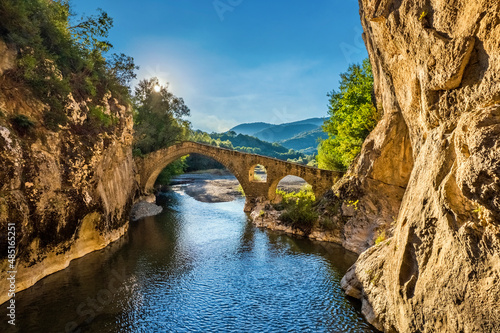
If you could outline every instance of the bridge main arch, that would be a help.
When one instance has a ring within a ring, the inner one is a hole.
[[[136,162],[141,170],[140,173],[140,181],[142,189],[146,192],[152,191],[157,178],[163,169],[171,163],[180,158],[189,154],[196,153],[213,159],[225,166],[238,180],[241,184],[243,180],[243,173],[235,167],[235,164],[231,162],[225,154],[221,154],[217,150],[211,149],[212,146],[198,144],[193,142],[183,142],[181,143],[175,144],[167,148],[156,151],[147,155],[147,157]]]
[[[226,167],[237,179],[245,192],[246,198],[245,210],[251,209],[255,200],[260,197],[272,201],[276,199],[276,189],[280,180],[289,174],[302,178],[311,185],[316,196],[318,198],[332,186],[343,174],[342,172],[324,170],[288,162],[264,156],[240,152],[204,144],[187,141],[175,144],[167,148],[156,151],[136,160],[140,185],[142,190],[147,193],[152,191],[155,181],[162,170],[169,164],[181,157],[192,153],[196,153],[214,159]],[[263,181],[258,181],[251,177],[253,169],[256,165],[262,165],[267,171],[267,179]]]

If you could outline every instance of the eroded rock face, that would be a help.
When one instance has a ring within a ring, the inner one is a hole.
[[[104,112],[110,114],[115,120],[112,126],[88,125],[88,114],[81,105],[74,102],[67,111],[69,121],[56,132],[46,129],[43,125],[43,114],[46,107],[34,98],[26,88],[10,80],[7,71],[0,75],[0,197],[0,248],[5,249],[0,254],[0,290],[8,290],[6,276],[9,265],[7,258],[7,223],[15,223],[16,233],[16,283],[17,291],[27,288],[45,276],[66,267],[71,260],[103,247],[122,236],[128,228],[129,211],[137,185],[135,181],[135,166],[132,156],[132,119],[130,111],[110,96],[106,97],[106,108]],[[26,115],[37,124],[28,131],[17,130],[11,119],[18,114]],[[7,292],[0,294],[0,304],[7,299]],[[9,69],[12,65],[1,67]]]
[[[360,0],[360,14],[365,33],[364,37],[374,72],[377,103],[384,110],[383,118],[365,144],[350,179],[346,178],[343,187],[355,186],[361,192],[359,205],[367,205],[390,193],[388,186],[398,185],[403,189],[400,204],[397,196],[392,195],[392,200],[397,203],[398,211],[392,237],[365,251],[343,279],[343,287],[347,294],[362,299],[364,315],[378,328],[387,332],[496,332],[500,330],[500,2],[483,0],[458,1],[442,0],[424,1]],[[384,183],[375,192],[370,187],[371,182]],[[393,127],[399,128],[391,139]]]

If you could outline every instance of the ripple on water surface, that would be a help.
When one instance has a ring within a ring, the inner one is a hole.
[[[1,332],[65,332],[67,327],[77,325],[82,332],[375,332],[361,317],[359,312],[341,291],[339,283],[342,276],[355,259],[352,254],[335,245],[313,242],[254,228],[243,212],[244,200],[213,204],[198,202],[187,196],[171,192],[168,205],[162,214],[133,223],[126,238],[113,246],[73,262],[68,269],[48,277],[34,287],[18,294],[18,315],[16,329],[3,330],[0,325]]]

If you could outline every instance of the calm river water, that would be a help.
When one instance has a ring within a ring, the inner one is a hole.
[[[162,214],[133,223],[126,237],[107,248],[73,261],[69,267],[44,279],[31,288],[16,295],[17,312],[16,327],[8,326],[3,304],[0,332],[259,332],[375,332],[361,317],[357,305],[346,298],[339,286],[340,279],[357,257],[333,244],[317,243],[255,228],[243,213],[244,199],[226,203],[202,203],[180,193],[170,193],[167,197],[168,202]]]

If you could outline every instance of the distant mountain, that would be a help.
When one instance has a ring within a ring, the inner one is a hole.
[[[281,124],[282,125],[291,125],[308,124],[313,124],[317,126],[319,126],[323,125],[323,124],[326,119],[327,118],[322,118],[319,117],[315,118],[309,118],[304,120],[287,123]]]
[[[230,129],[230,131],[233,131],[239,134],[249,135],[253,136],[256,133],[263,130],[273,126],[275,126],[275,125],[267,123],[261,122],[258,122],[254,123],[244,123],[236,126]]]
[[[270,142],[276,142],[284,140],[290,139],[301,133],[310,131],[318,128],[319,127],[313,124],[284,124],[280,125],[276,125],[265,129],[258,132],[252,135],[262,140]]]
[[[237,134],[231,131],[223,133],[213,133],[209,134],[201,131],[196,131],[194,134],[193,140],[197,142],[211,144],[219,147],[226,148],[249,153],[258,154],[283,160],[305,158],[306,156],[302,153],[297,151],[293,151],[277,143],[272,143],[255,138],[257,137],[241,134]]]
[[[299,133],[299,134],[289,139],[285,140],[279,141],[280,144],[285,147],[297,151],[299,151],[305,154],[317,154],[318,138],[324,139],[328,138],[328,135],[322,131],[321,126],[311,131]]]
[[[328,136],[320,129],[326,118],[310,118],[304,120],[276,125],[266,123],[262,122],[242,124],[232,128],[231,131],[252,136],[264,141],[271,142],[277,142],[287,148],[302,152],[306,154],[313,154],[317,152],[318,138],[325,138]]]

